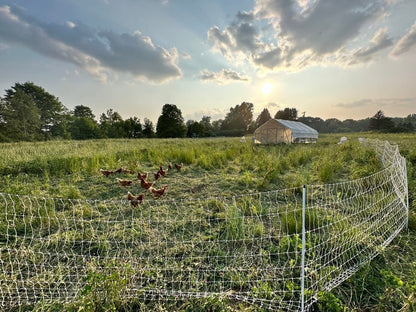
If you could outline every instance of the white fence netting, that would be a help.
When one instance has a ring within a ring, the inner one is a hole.
[[[306,311],[316,301],[319,291],[332,289],[354,273],[364,263],[372,259],[406,226],[408,213],[406,168],[404,158],[400,155],[397,147],[382,141],[361,141],[375,149],[384,169],[367,178],[330,185],[318,185],[306,186],[305,233],[302,233],[302,187],[224,198],[213,198],[193,200],[149,200],[135,208],[127,201],[95,201],[29,197],[0,193],[0,308],[5,309],[41,302],[70,302],[84,293],[92,274],[108,275],[118,271],[126,281],[120,289],[121,296],[127,300],[176,300],[193,297],[199,298],[219,296],[254,304],[271,309],[287,311],[300,311],[303,303]],[[302,287],[302,263],[304,263],[304,291]]]

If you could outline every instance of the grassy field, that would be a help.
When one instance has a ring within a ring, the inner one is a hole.
[[[242,143],[236,138],[194,139],[162,139],[63,141],[1,144],[0,163],[0,193],[72,199],[101,200],[127,200],[127,190],[118,185],[116,178],[135,178],[130,174],[122,174],[105,177],[100,173],[99,168],[113,170],[121,167],[134,171],[149,172],[150,181],[161,164],[166,170],[168,163],[184,163],[182,171],[173,170],[155,182],[156,189],[168,184],[168,188],[163,197],[164,201],[210,198],[259,192],[296,187],[306,184],[328,184],[365,177],[382,169],[373,152],[359,145],[357,137],[377,138],[398,144],[401,152],[407,159],[409,183],[410,211],[409,230],[401,233],[386,250],[369,264],[362,267],[360,271],[330,293],[322,293],[317,308],[323,311],[413,311],[416,307],[414,295],[416,288],[416,243],[412,238],[416,229],[416,181],[416,134],[381,135],[363,133],[357,134],[347,134],[349,141],[343,145],[336,145],[342,135],[321,135],[317,144],[303,145],[252,146],[250,142]],[[86,293],[69,305],[50,305],[42,304],[23,308],[27,310],[46,310],[97,311],[110,309],[124,311],[146,310],[195,311],[203,310],[222,311],[256,311],[260,308],[220,299],[194,299],[185,301],[140,303],[118,297],[116,290],[123,281],[123,272],[115,272],[105,277],[98,274],[89,276],[91,286],[107,288],[111,302],[102,298],[92,298],[91,293]],[[140,186],[136,184],[128,189],[135,194],[142,192]],[[151,206],[153,201],[147,194],[144,201]]]

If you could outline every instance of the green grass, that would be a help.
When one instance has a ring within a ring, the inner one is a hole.
[[[335,311],[340,308],[349,311],[379,311],[396,310],[411,311],[415,304],[414,298],[416,269],[414,259],[416,246],[411,237],[416,229],[416,158],[415,135],[379,135],[367,134],[347,134],[349,141],[343,145],[336,145],[342,135],[321,135],[317,144],[301,145],[252,146],[249,142],[241,144],[237,138],[191,139],[160,139],[65,141],[26,143],[9,143],[0,145],[0,192],[40,197],[98,200],[126,200],[127,191],[116,183],[115,177],[134,179],[134,175],[122,174],[105,177],[99,172],[100,168],[113,170],[122,167],[136,171],[149,172],[151,179],[161,164],[165,169],[169,163],[184,163],[182,172],[173,170],[156,182],[155,187],[169,186],[162,200],[153,201],[147,193],[145,199],[146,207],[157,205],[161,214],[172,213],[168,200],[209,199],[204,205],[210,209],[208,213],[195,204],[190,211],[175,211],[177,223],[163,233],[142,226],[139,231],[131,230],[130,237],[139,240],[157,241],[158,235],[180,235],[185,240],[192,240],[195,233],[192,229],[199,228],[200,241],[208,241],[213,237],[235,241],[234,245],[212,246],[211,254],[215,256],[236,252],[242,253],[236,260],[241,266],[245,266],[244,247],[238,243],[250,237],[262,237],[276,234],[256,220],[270,208],[242,196],[249,193],[296,187],[306,184],[320,184],[333,183],[365,177],[382,169],[373,152],[359,145],[357,137],[379,138],[399,145],[401,151],[408,161],[410,206],[409,233],[404,233],[379,257],[330,293],[321,293],[319,302],[321,311]],[[97,270],[93,266],[81,295],[68,305],[41,303],[27,310],[49,310],[88,311],[107,310],[130,311],[198,311],[202,310],[221,311],[257,311],[262,309],[223,298],[214,298],[147,302],[123,299],[122,294],[128,284],[128,271]],[[53,208],[46,202],[37,224],[33,223],[34,229],[23,226],[30,221],[20,220],[21,224],[16,230],[27,235],[38,227],[47,235],[59,227],[48,219],[42,219]],[[283,233],[292,235],[299,232],[301,224],[299,210],[281,217]],[[105,218],[111,211],[79,207],[73,213],[80,218]],[[247,276],[235,270],[223,271],[235,281],[231,288],[250,289]],[[272,285],[266,282],[251,289],[253,294],[265,297],[272,296],[271,287],[295,288],[299,285]],[[326,224],[328,216],[316,211],[307,214],[307,229]],[[173,246],[166,251],[180,257],[184,255],[198,257],[198,247]],[[299,250],[299,237],[293,236],[286,241],[282,241],[278,248],[295,252]],[[52,249],[58,247],[63,237],[68,241],[77,236],[90,234],[74,231],[56,235],[56,245],[50,245]],[[235,204],[224,204],[215,197],[241,195]],[[112,248],[101,241],[92,249],[98,254],[109,252]],[[273,259],[275,245],[263,251],[265,259],[278,262],[285,259]],[[117,231],[112,230],[107,242],[122,240]],[[64,208],[56,214],[55,221],[65,216],[68,212]],[[129,190],[135,194],[141,192],[140,186],[135,183]],[[151,218],[151,211],[143,208],[142,217]],[[135,211],[129,207],[123,212],[127,215],[135,215]],[[359,238],[360,232],[350,231],[351,239]],[[185,220],[201,220],[205,218],[207,224],[195,223]],[[4,222],[0,227],[0,233],[6,231]],[[227,264],[219,262],[215,266],[220,267]],[[253,269],[252,278],[259,274]],[[201,258],[201,265],[206,265],[205,259]],[[167,216],[157,215],[161,221]],[[361,283],[361,276],[365,275],[365,282]],[[49,222],[48,227],[42,227],[45,222]],[[16,205],[16,211],[24,208]],[[369,295],[359,295],[360,291]]]

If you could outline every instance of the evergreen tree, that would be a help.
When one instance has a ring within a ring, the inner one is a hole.
[[[27,82],[23,84],[17,83],[10,89],[6,90],[6,100],[10,99],[18,90],[20,90],[32,97],[33,100],[38,109],[39,114],[41,123],[39,129],[39,133],[43,134],[44,138],[47,139],[51,137],[53,133],[52,129],[61,122],[65,112],[66,108],[62,104],[57,97],[47,92],[41,87],[36,85],[32,82]]]
[[[375,131],[388,132],[393,130],[394,128],[394,124],[391,118],[385,116],[383,112],[380,110],[371,118],[370,119],[369,126],[369,130]]]
[[[40,114],[39,110],[31,96],[26,93],[21,89],[16,89],[13,93],[9,93],[5,99],[1,101],[0,113],[1,117],[0,120],[3,136],[15,141],[24,140],[31,140],[38,139],[39,137],[41,125]]]
[[[175,137],[185,137],[187,132],[187,128],[184,122],[182,115],[181,110],[176,107],[178,106],[171,104],[165,104],[162,109],[162,114],[159,116],[156,128],[157,136],[162,138]]]

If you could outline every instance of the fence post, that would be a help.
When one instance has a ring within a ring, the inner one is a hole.
[[[406,228],[408,228],[409,210],[409,192],[408,188],[407,163],[406,157],[403,157],[404,165],[404,173],[405,183],[406,201],[406,205],[407,203],[406,209],[407,213],[406,224]]]
[[[305,231],[306,233],[305,226],[305,221],[306,199],[306,187],[307,186],[303,185],[302,200],[302,245],[301,266],[301,311],[303,312],[305,307],[305,276],[305,250],[306,238]]]

